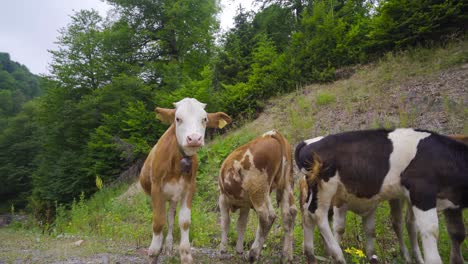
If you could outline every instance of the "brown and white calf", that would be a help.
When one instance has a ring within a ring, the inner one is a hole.
[[[362,217],[362,221],[364,232],[366,239],[366,254],[371,263],[378,260],[377,256],[375,254],[374,242],[376,237],[375,226],[375,215],[378,203],[360,203],[359,200],[351,200],[347,202],[342,201],[340,204],[333,202],[333,235],[339,244],[345,230],[346,218],[346,213],[349,210]],[[405,244],[403,234],[403,213],[404,199],[392,199],[388,201],[390,206],[392,226],[397,237],[401,255],[406,263],[412,263],[412,259]],[[411,210],[408,210],[407,214],[406,223],[413,257],[418,264],[424,263],[420,250],[417,238],[417,233],[413,215]],[[305,196],[303,200],[307,200],[307,187],[301,193]],[[304,176],[300,181],[302,186],[306,186],[306,180]]]
[[[248,260],[252,262],[257,260],[268,233],[276,217],[270,198],[270,193],[275,189],[277,202],[281,209],[284,232],[282,256],[282,261],[292,261],[293,226],[297,210],[295,206],[293,193],[294,185],[292,170],[292,152],[289,143],[279,132],[274,130],[268,132],[233,151],[225,160],[222,165],[219,176],[219,187],[220,191],[219,204],[221,215],[222,234],[220,247],[221,252],[225,252],[228,241],[228,233],[230,221],[230,211],[240,210],[237,226],[238,235],[236,249],[237,253],[242,253],[244,237],[250,207],[256,211],[259,219],[255,240],[248,255]]]
[[[366,253],[369,258],[376,258],[374,246],[375,234],[375,215],[376,207],[367,208],[359,203],[346,202],[339,205],[335,204],[333,208],[333,233],[339,244],[345,230],[346,212],[349,210],[359,215],[363,218],[363,225],[366,238]],[[392,226],[396,234],[400,248],[400,252],[406,263],[412,263],[412,260],[404,241],[403,236],[403,207],[405,203],[404,199],[393,199],[388,201],[390,206],[391,212]],[[408,211],[406,217],[406,225],[412,251],[412,256],[417,263],[419,264],[424,263],[420,250],[417,238],[417,232],[413,214],[408,205]],[[464,135],[449,135],[449,137],[468,145],[468,136]]]
[[[468,207],[468,146],[451,138],[427,131],[408,129],[397,129],[393,130],[373,130],[349,132],[303,141],[296,148],[295,156],[298,167],[305,175],[301,183],[301,207],[303,214],[304,242],[304,251],[310,263],[315,262],[313,251],[313,226],[318,225],[328,251],[334,260],[340,263],[345,263],[342,251],[332,233],[328,221],[328,210],[332,203],[358,203],[369,208],[385,200],[404,198],[409,201],[418,233],[421,235],[425,263],[442,263],[437,247],[438,227],[437,211],[444,211],[448,230],[452,243],[450,263],[462,263],[461,246],[465,237],[465,230],[462,217],[462,209]]]
[[[178,201],[180,202],[179,217],[179,224],[181,235],[179,250],[182,263],[191,263],[192,259],[189,238],[189,229],[191,221],[191,209],[192,197],[194,193],[198,164],[196,153],[204,144],[204,136],[206,127],[221,127],[231,122],[231,118],[224,113],[206,113],[204,104],[192,98],[186,98],[174,104],[176,109],[155,108],[155,112],[160,120],[171,125],[158,141],[149,154],[140,173],[140,183],[146,193],[150,195],[153,211],[153,238],[148,253],[155,261],[162,250],[163,240],[163,230],[166,220],[166,202],[170,203],[168,214],[168,232],[166,237],[165,246],[166,251],[172,251],[173,238],[172,233],[175,212]]]

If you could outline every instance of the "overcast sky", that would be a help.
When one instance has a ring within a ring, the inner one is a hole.
[[[11,59],[25,65],[32,72],[36,74],[43,74],[48,73],[48,65],[51,61],[51,56],[47,50],[56,49],[55,42],[58,36],[58,30],[66,26],[70,21],[70,16],[76,11],[83,9],[95,9],[99,12],[101,16],[105,16],[110,8],[110,6],[101,0],[1,0],[0,5],[0,52],[6,52],[10,54]],[[233,25],[232,18],[235,14],[235,11],[240,3],[247,9],[251,8],[251,0],[220,0],[224,11],[220,14],[221,28],[226,29]]]

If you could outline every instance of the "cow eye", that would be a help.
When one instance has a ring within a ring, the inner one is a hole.
[[[206,117],[202,119],[202,122],[205,123],[208,121]]]
[[[176,122],[179,123],[181,122],[181,119],[177,117],[176,118]]]

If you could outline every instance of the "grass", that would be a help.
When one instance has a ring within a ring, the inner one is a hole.
[[[353,129],[362,129],[376,127],[417,126],[426,127],[419,118],[425,109],[409,101],[409,96],[402,88],[407,82],[415,80],[434,80],[440,71],[457,68],[460,64],[468,62],[468,41],[449,44],[446,48],[425,49],[418,48],[404,52],[389,53],[379,61],[372,64],[358,67],[355,74],[351,78],[328,84],[312,85],[268,101],[265,110],[255,121],[248,122],[224,135],[217,137],[199,153],[200,165],[196,192],[193,203],[190,239],[193,247],[216,249],[220,241],[219,214],[217,206],[218,191],[217,183],[218,171],[223,160],[232,150],[261,134],[274,128],[279,130],[294,147],[301,139]],[[5,248],[12,248],[15,241],[23,243],[14,237],[20,235],[26,241],[24,247],[31,247],[50,255],[49,249],[81,237],[90,242],[79,253],[65,247],[66,255],[88,255],[105,251],[122,250],[121,244],[133,254],[139,249],[148,247],[151,240],[151,209],[149,199],[141,190],[129,199],[121,198],[127,187],[123,186],[105,187],[88,200],[78,198],[69,209],[57,204],[57,218],[49,235],[41,235],[37,228],[29,224],[16,224],[9,228],[0,230],[0,241],[8,241]],[[377,238],[376,247],[380,260],[387,263],[402,263],[395,237],[391,227],[388,204],[382,203],[377,212]],[[449,118],[440,132],[447,133],[468,133],[468,108],[460,98],[442,94],[442,109]],[[342,244],[343,249],[350,247],[364,249],[365,241],[359,216],[349,213],[347,218],[346,231]],[[282,230],[280,216],[272,227],[260,263],[276,263],[281,250]],[[303,262],[301,216],[297,214],[294,231],[294,250],[295,262]],[[450,244],[441,215],[439,249],[444,262],[448,262]],[[256,215],[252,210],[245,237],[245,250],[253,243],[257,220]],[[229,245],[232,254],[235,246],[237,213],[231,215],[231,228],[229,234]],[[316,229],[315,238],[315,253],[319,256],[326,256],[321,238]],[[0,259],[8,262],[18,258],[17,251],[0,250]],[[180,235],[176,216],[174,238],[176,245]],[[232,259],[212,262],[235,263],[242,261],[238,256]],[[468,260],[468,241],[464,241],[463,250],[464,258]],[[179,263],[178,257],[166,258],[165,263]],[[464,212],[464,222],[468,226],[468,212]],[[352,256],[345,254],[350,262]],[[34,242],[38,237],[41,243]],[[211,263],[208,258],[204,263]]]
[[[336,97],[332,94],[324,91],[324,92],[317,93],[316,100],[317,107],[318,106],[323,106],[328,105],[335,102],[336,101]]]

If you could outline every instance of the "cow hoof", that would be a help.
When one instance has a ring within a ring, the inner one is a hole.
[[[184,264],[192,264],[193,262],[193,260],[191,254],[187,254],[185,255],[181,255],[181,263]]]
[[[191,251],[190,247],[179,247],[181,263],[184,264],[191,264],[193,261],[191,253]]]
[[[259,252],[256,251],[258,250],[254,250],[252,249],[248,252],[249,253],[245,255],[247,261],[249,261],[251,263],[256,262],[258,260],[259,256]]]
[[[369,263],[372,264],[377,264],[379,263],[378,258],[376,255],[372,255],[370,259],[369,258]]]
[[[238,247],[237,245],[236,247],[236,253],[240,255],[242,255],[244,252],[243,246]]]
[[[150,247],[148,250],[148,256],[151,257],[158,257],[160,255],[161,249],[155,249]]]
[[[219,246],[220,250],[220,254],[226,254],[227,252],[227,251],[226,247],[222,244]]]
[[[292,263],[292,257],[288,256],[289,255],[282,254],[281,256],[280,263],[284,264],[287,263]]]
[[[171,245],[168,245],[164,246],[164,247],[163,251],[165,255],[172,255],[173,251],[173,246]]]
[[[313,253],[304,252],[306,253],[304,253],[306,256],[307,264],[316,264],[317,262],[315,257]]]
[[[157,264],[158,262],[158,257],[160,256],[149,256],[149,263],[152,264]]]

